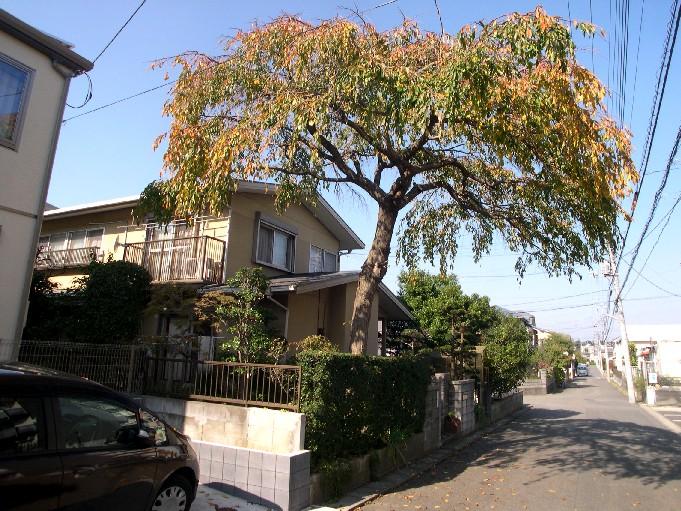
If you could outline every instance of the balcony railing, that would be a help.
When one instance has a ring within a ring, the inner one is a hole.
[[[188,281],[197,281],[207,283],[222,283],[224,252],[225,254],[225,242],[219,239],[207,236],[198,236],[160,240],[137,243],[129,243],[125,245],[123,259],[143,266],[150,274],[153,282]]]
[[[91,261],[102,261],[103,251],[98,247],[85,247],[62,250],[41,250],[37,256],[34,265],[36,269],[44,270],[49,269],[61,269],[87,266]]]

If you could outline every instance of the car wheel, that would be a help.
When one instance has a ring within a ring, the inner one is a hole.
[[[190,506],[191,485],[183,476],[172,476],[166,482],[159,491],[151,507],[151,511],[188,511]]]

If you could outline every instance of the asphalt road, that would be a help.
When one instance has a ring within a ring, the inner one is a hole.
[[[551,511],[558,510],[628,510],[681,511],[681,436],[666,429],[652,416],[636,405],[629,404],[625,397],[596,374],[580,380],[560,393],[543,396],[526,396],[525,401],[531,408],[504,428],[487,435],[433,470],[411,481],[401,488],[365,506],[365,510],[430,510],[455,511],[490,510],[500,511],[533,510]]]

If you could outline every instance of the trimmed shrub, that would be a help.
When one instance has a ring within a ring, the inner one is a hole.
[[[339,348],[326,337],[321,335],[312,335],[304,338],[295,345],[296,352],[310,351],[333,352],[339,352]]]
[[[423,357],[412,356],[390,357],[358,356],[350,354],[306,351],[300,354],[296,360],[302,366],[301,411],[306,414],[306,448],[312,451],[314,465],[319,466],[320,462],[364,454],[374,448],[379,448],[405,440],[413,434],[421,431],[425,416],[425,398],[431,375],[429,364]]]

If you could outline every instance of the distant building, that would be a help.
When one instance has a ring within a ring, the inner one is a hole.
[[[681,377],[681,324],[659,324],[655,325],[627,325],[628,340],[636,345],[639,367],[644,362],[651,362],[652,366],[659,375],[669,377]]]
[[[12,359],[16,354],[26,315],[28,294],[54,156],[71,78],[91,69],[93,64],[71,50],[69,45],[34,28],[0,9],[0,360]]]
[[[497,309],[504,314],[508,316],[514,317],[521,320],[526,326],[531,338],[531,345],[536,348],[539,344],[538,339],[538,334],[539,330],[536,326],[536,320],[535,316],[530,313],[522,311],[512,311],[499,306],[497,306]]]

